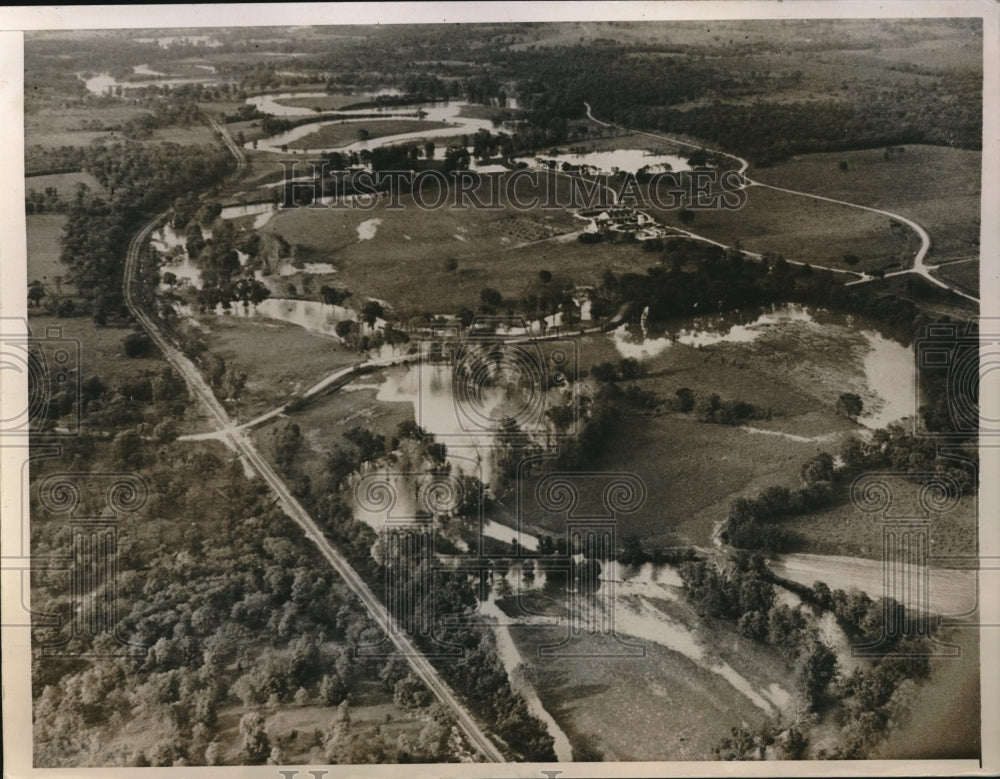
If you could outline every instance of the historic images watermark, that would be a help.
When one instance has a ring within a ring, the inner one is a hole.
[[[1000,372],[1000,317],[979,317],[965,328],[951,322],[935,323],[927,325],[922,336],[915,343],[917,377],[914,421],[917,434],[943,439],[976,436],[990,438],[1000,435],[1000,417],[993,416],[989,407],[984,408],[982,401],[987,398],[989,389],[996,391],[998,370]],[[921,398],[921,373],[926,378],[944,379],[943,409],[948,422],[935,432],[920,424],[920,410],[926,398]]]
[[[23,376],[27,379],[27,402],[21,404],[11,403],[9,393],[5,399],[4,409],[0,418],[0,436],[25,436],[40,437],[74,435],[79,432],[81,383],[80,370],[81,346],[79,340],[65,337],[61,327],[47,327],[43,336],[30,333],[26,320],[14,318],[2,318],[0,322],[0,370]],[[60,418],[61,424],[57,427],[50,420]]]
[[[646,485],[634,474],[611,472],[564,472],[551,467],[560,447],[579,431],[580,411],[577,342],[556,335],[531,337],[524,322],[515,318],[493,317],[476,319],[468,330],[444,326],[419,344],[415,375],[421,389],[416,404],[416,434],[428,439],[432,468],[377,468],[363,474],[353,482],[354,509],[381,531],[374,550],[385,572],[386,631],[406,633],[418,640],[424,656],[455,657],[462,647],[448,635],[471,618],[464,606],[449,595],[449,579],[472,578],[479,605],[490,604],[490,617],[502,628],[518,627],[527,616],[535,627],[553,628],[535,646],[539,656],[576,657],[643,657],[645,648],[624,639],[615,630],[615,584],[606,567],[616,563],[619,515],[635,511],[645,503]],[[558,543],[529,531],[529,518],[535,519],[548,514],[548,525],[557,528]],[[496,479],[506,479],[516,503],[500,507],[490,484]],[[386,639],[358,649],[363,657],[397,653]],[[560,607],[548,614],[535,613],[530,600],[541,593]],[[501,508],[509,520],[503,526],[490,521],[485,507]],[[495,606],[493,597],[507,601],[510,614]],[[432,436],[425,431],[431,427],[443,433]]]
[[[298,161],[280,161],[283,171],[283,199],[278,208],[289,209],[301,207],[370,210],[379,205],[388,210],[400,210],[410,206],[424,210],[456,209],[532,211],[537,210],[595,209],[619,206],[667,211],[682,210],[740,210],[747,202],[745,177],[739,170],[698,169],[691,171],[623,172],[616,174],[599,172],[586,176],[576,171],[514,168],[506,175],[485,174],[475,170],[444,171],[434,168],[418,171],[357,169],[346,171],[328,171],[329,160],[308,160],[310,175],[296,176]]]

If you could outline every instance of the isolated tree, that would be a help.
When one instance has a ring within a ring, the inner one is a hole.
[[[38,307],[46,294],[44,287],[40,282],[36,280],[29,285],[27,294],[28,300],[28,305]]]
[[[334,672],[326,674],[322,677],[319,689],[319,700],[326,706],[337,706],[344,702],[347,696],[348,691],[346,686],[338,673]]]
[[[552,273],[549,271],[544,269],[539,271],[538,275],[540,280],[544,283],[549,283],[552,279]]]
[[[480,301],[486,306],[492,307],[494,308],[501,305],[503,299],[500,292],[491,288],[484,288],[480,293]]]
[[[152,342],[146,334],[133,332],[126,336],[123,342],[123,349],[126,356],[130,358],[146,357],[152,349]]]
[[[258,712],[249,712],[240,719],[239,728],[242,740],[243,753],[249,764],[263,764],[269,756],[271,749],[270,741],[264,728],[263,716]]]
[[[346,341],[352,333],[356,330],[357,325],[352,319],[338,321],[334,329],[337,336]]]
[[[820,641],[814,641],[812,646],[804,657],[798,672],[798,684],[803,693],[810,708],[815,709],[822,703],[828,686],[835,676],[837,669],[837,658],[835,652]]]
[[[408,673],[396,682],[393,689],[393,702],[402,708],[413,710],[422,708],[428,705],[432,699],[423,682],[418,679],[410,673]]]
[[[782,757],[787,760],[799,760],[804,759],[808,745],[808,738],[798,726],[793,725],[789,728],[781,745]]]
[[[377,319],[384,318],[384,311],[382,306],[377,300],[370,300],[366,301],[361,310],[361,318],[364,323],[370,327],[373,327]]]
[[[863,412],[863,402],[861,398],[857,393],[840,393],[836,406],[837,412],[852,419],[856,419]]]
[[[674,392],[678,402],[678,409],[683,413],[688,413],[694,409],[695,405],[695,397],[692,389],[685,387],[681,387]]]
[[[822,452],[805,462],[800,471],[801,479],[807,484],[814,484],[820,482],[828,482],[833,479],[834,471],[834,460],[832,456],[826,452]]]
[[[685,207],[683,207],[679,212],[679,218],[682,223],[686,226],[692,224],[695,218],[695,213],[691,210]]]
[[[350,291],[344,288],[339,288],[323,285],[319,291],[322,302],[331,305],[339,305],[351,295]]]

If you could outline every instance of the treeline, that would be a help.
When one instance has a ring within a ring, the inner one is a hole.
[[[822,451],[805,462],[800,471],[802,486],[793,490],[780,485],[766,488],[753,497],[739,497],[732,502],[720,537],[733,547],[770,553],[789,551],[798,540],[779,525],[781,519],[821,510],[844,498],[843,486],[861,473],[887,471],[908,475],[919,484],[930,480],[929,474],[939,474],[952,480],[955,497],[975,494],[978,488],[978,457],[972,449],[957,455],[940,452],[937,440],[917,433],[898,422],[873,432],[868,440],[852,435],[844,440],[838,454],[843,464],[836,468],[833,456]]]
[[[914,638],[913,620],[921,619],[892,598],[874,600],[862,591],[831,590],[825,583],[818,581],[809,587],[782,580],[768,572],[771,579],[797,592],[816,614],[831,612],[851,642],[861,648],[866,647],[870,665],[860,666],[848,675],[839,675],[829,687],[830,699],[834,705],[833,720],[844,727],[844,745],[829,751],[821,749],[813,757],[835,759],[859,759],[870,755],[892,730],[907,721],[917,688],[917,682],[927,677],[930,671],[926,647],[920,638]]]
[[[106,197],[79,190],[69,209],[69,217],[62,238],[61,260],[68,268],[68,276],[88,305],[97,322],[102,323],[109,317],[125,315],[121,286],[128,237],[151,213],[182,193],[205,188],[215,183],[230,171],[233,163],[228,153],[216,147],[181,146],[173,143],[146,145],[136,142],[88,147],[83,159],[83,168],[93,174],[110,194]]]
[[[801,71],[758,72],[731,67],[732,57],[711,60],[657,56],[663,49],[656,47],[647,55],[616,43],[547,48],[532,51],[497,51],[491,62],[501,72],[515,76],[519,100],[533,121],[542,117],[576,118],[583,115],[583,103],[588,101],[599,118],[627,126],[695,136],[766,164],[796,153],[864,148],[911,143],[928,143],[976,149],[981,147],[981,74],[955,69],[939,74],[933,82],[915,87],[896,87],[890,92],[861,84],[826,101],[798,102],[766,99],[768,95],[793,87],[803,79]],[[711,97],[712,104],[678,106]]]
[[[619,107],[611,103],[592,102],[596,116],[628,126],[697,137],[748,158],[761,167],[795,154],[851,150],[920,143],[980,149],[982,136],[981,75],[953,74],[928,88],[894,90],[891,98],[879,91],[857,90],[850,96],[818,102],[793,102],[761,101],[748,104],[717,101],[712,104],[680,109],[662,105],[635,104]]]
[[[790,264],[779,255],[766,253],[759,261],[741,252],[683,238],[668,240],[661,264],[649,268],[645,274],[606,272],[596,295],[603,310],[613,310],[623,303],[630,303],[633,318],[647,308],[649,322],[699,315],[795,302],[863,316],[878,322],[882,331],[907,345],[924,334],[930,324],[955,324],[955,345],[968,350],[977,338],[977,331],[966,322],[932,317],[916,302],[937,293],[922,279],[907,279],[901,292],[886,293],[871,285],[844,286],[831,272]],[[921,363],[919,380],[924,402],[919,411],[926,428],[935,432],[947,432],[959,439],[973,438],[977,432],[954,415],[954,408],[977,407],[978,387],[973,383],[949,382],[947,370],[935,370]]]
[[[804,486],[794,490],[781,486],[767,487],[753,498],[741,497],[734,500],[720,534],[723,541],[736,548],[758,550],[770,553],[786,551],[791,540],[787,531],[775,526],[772,521],[783,517],[796,515],[819,509],[829,504],[834,494],[833,483],[838,475],[835,470],[833,457],[827,453],[820,453],[807,461],[801,468],[801,476]]]
[[[808,627],[807,619],[801,608],[778,603],[774,586],[768,577],[768,570],[764,559],[758,555],[734,554],[723,567],[707,560],[694,560],[680,564],[679,570],[685,595],[700,613],[734,622],[740,635],[771,645],[790,661],[796,661],[796,684],[810,709],[819,708],[826,700],[827,687],[836,674],[836,656]]]
[[[858,759],[869,757],[887,735],[906,720],[915,696],[917,682],[929,675],[929,666],[921,640],[907,637],[906,623],[915,617],[893,599],[874,601],[863,592],[832,591],[820,581],[811,588],[796,587],[816,617],[831,610],[851,640],[872,646],[871,663],[845,675],[840,671],[836,653],[821,640],[810,615],[802,606],[779,604],[772,574],[761,556],[738,552],[721,564],[698,559],[682,563],[679,568],[685,595],[700,613],[734,623],[739,634],[774,647],[794,666],[795,685],[811,712],[823,713],[843,728],[844,743],[832,750],[818,749],[813,758]],[[759,733],[738,727],[716,750],[716,756],[725,759],[759,759],[778,734],[768,727]],[[779,745],[786,760],[805,758],[808,745],[807,728],[797,724],[787,729]]]

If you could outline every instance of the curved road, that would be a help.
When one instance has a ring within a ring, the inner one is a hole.
[[[746,177],[745,173],[750,163],[745,159],[731,153],[710,149],[665,135],[633,129],[634,133],[697,149],[705,148],[707,152],[724,156],[737,161],[740,165],[739,172],[744,175],[745,187],[756,186],[794,195],[854,208],[882,215],[905,224],[915,232],[922,243],[914,257],[912,268],[886,273],[884,277],[895,276],[912,273],[919,275],[936,285],[978,304],[979,299],[932,275],[930,271],[938,267],[926,265],[924,259],[931,246],[930,236],[924,228],[914,221],[897,213],[806,192],[769,185]],[[607,127],[617,126],[594,117],[590,104],[585,102],[587,117],[598,124]],[[848,282],[844,285],[860,284],[874,281],[875,277],[862,276],[862,278]],[[701,236],[688,233],[691,237],[705,239]],[[850,273],[839,269],[825,268],[829,270]],[[720,246],[724,245],[714,241],[709,241]]]
[[[491,762],[506,762],[502,754],[481,729],[430,663],[402,631],[388,611],[347,561],[328,541],[324,534],[240,428],[235,427],[194,364],[170,342],[136,301],[133,292],[140,251],[152,230],[163,220],[166,214],[161,214],[141,228],[132,239],[128,247],[124,275],[124,297],[128,309],[187,383],[195,397],[202,403],[218,426],[226,442],[259,474],[275,493],[287,515],[300,525],[331,565],[358,597],[376,623],[383,627],[389,639],[410,665],[415,675],[423,681],[440,702],[452,710],[460,726],[472,744]],[[246,166],[245,158],[224,129],[214,120],[208,119],[237,161],[238,171]]]

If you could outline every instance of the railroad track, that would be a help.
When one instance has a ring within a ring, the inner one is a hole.
[[[127,249],[123,287],[125,302],[130,312],[183,378],[193,394],[206,409],[219,428],[224,440],[270,487],[288,516],[304,530],[308,539],[315,544],[331,566],[357,596],[375,622],[382,626],[388,638],[409,664],[414,674],[423,681],[439,701],[453,712],[460,727],[474,747],[490,762],[502,763],[507,761],[495,744],[491,741],[427,659],[403,632],[396,621],[346,559],[331,545],[320,528],[289,490],[280,477],[260,454],[245,433],[235,426],[194,364],[170,341],[136,300],[134,293],[140,252],[150,234],[170,213],[165,212],[144,225],[132,238]],[[218,122],[210,118],[209,123],[221,136],[230,153],[236,158],[238,172],[246,167],[245,156]]]

